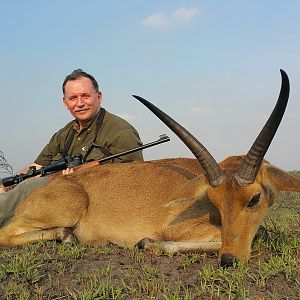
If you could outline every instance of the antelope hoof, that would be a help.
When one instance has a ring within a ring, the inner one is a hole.
[[[153,239],[147,238],[145,238],[139,241],[139,242],[135,244],[135,248],[136,247],[139,249],[145,249],[149,248],[149,246],[155,242]]]
[[[77,241],[71,230],[68,228],[61,228],[61,229],[57,234],[57,240],[63,243],[70,243],[77,242]]]

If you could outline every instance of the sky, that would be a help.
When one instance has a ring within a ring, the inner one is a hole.
[[[163,132],[171,137],[170,142],[144,150],[144,156],[146,160],[170,157],[192,157],[191,153],[181,141],[143,105],[133,98],[133,94],[144,97],[171,116],[193,134],[210,152],[218,162],[231,155],[238,155],[247,153],[275,105],[281,86],[280,68],[285,70],[290,78],[291,92],[285,115],[265,158],[275,165],[285,170],[300,170],[300,117],[300,0],[230,0],[226,1],[208,0],[204,1],[156,0],[25,0],[0,0],[0,43],[1,127],[0,150],[16,172],[35,159],[54,133],[73,118],[63,106],[61,85],[65,77],[75,69],[81,68],[96,77],[103,95],[103,108],[126,119],[139,131],[142,141],[146,143],[156,140]]]

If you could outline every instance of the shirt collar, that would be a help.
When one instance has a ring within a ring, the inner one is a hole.
[[[80,127],[79,123],[76,119],[74,120],[73,129],[78,133],[82,132],[81,131],[91,127],[92,125],[98,117],[100,113],[101,109],[100,109],[96,116],[93,119],[86,123],[84,127],[80,129]]]

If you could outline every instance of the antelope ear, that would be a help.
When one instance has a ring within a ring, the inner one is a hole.
[[[263,163],[260,173],[262,177],[262,181],[264,186],[268,186],[277,191],[289,191],[300,192],[300,177],[297,178],[297,177],[289,173],[279,169],[267,163]]]

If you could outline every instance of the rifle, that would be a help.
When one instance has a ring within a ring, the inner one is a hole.
[[[27,173],[22,173],[14,176],[6,177],[2,179],[2,186],[7,187],[19,183],[29,178],[34,177],[39,175],[42,177],[55,173],[59,172],[68,168],[72,168],[83,164],[83,159],[82,154],[75,154],[74,157],[68,156],[60,160],[54,162],[47,166],[38,169],[34,166],[29,167]],[[128,154],[141,150],[160,144],[166,142],[170,141],[170,138],[165,134],[160,135],[158,140],[154,141],[132,149],[115,154],[105,157],[96,161],[100,164],[109,161],[122,156]]]

